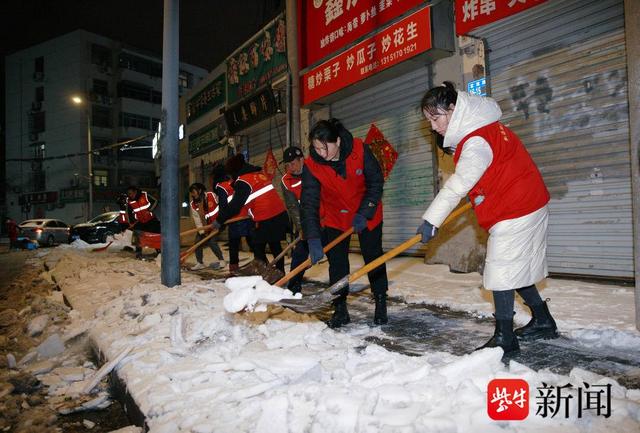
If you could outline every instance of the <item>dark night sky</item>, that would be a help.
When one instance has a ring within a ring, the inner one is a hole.
[[[0,5],[0,64],[2,75],[2,88],[0,92],[2,103],[2,123],[4,126],[4,57],[8,54],[80,28],[108,37],[161,56],[162,52],[163,0],[1,0]],[[181,0],[180,5],[180,60],[211,70],[284,9],[284,0]]]

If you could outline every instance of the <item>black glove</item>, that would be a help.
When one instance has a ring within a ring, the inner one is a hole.
[[[312,265],[318,263],[324,256],[323,248],[321,240],[317,238],[312,239],[307,240],[309,250],[309,254],[311,261]]]
[[[352,226],[355,233],[361,233],[367,226],[367,219],[362,215],[358,213],[356,213],[353,218],[352,222]]]
[[[427,243],[437,234],[438,228],[434,226],[424,219],[423,222],[417,229],[416,233],[421,235],[421,243]]]

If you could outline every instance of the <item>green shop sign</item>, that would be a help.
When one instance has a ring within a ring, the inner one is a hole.
[[[186,107],[187,125],[203,114],[211,110],[215,107],[224,104],[226,98],[225,92],[226,88],[225,83],[225,75],[221,74],[212,81],[202,90],[186,102]]]
[[[228,104],[232,104],[251,95],[258,89],[271,82],[274,78],[287,71],[286,38],[286,26],[284,18],[280,17],[265,29],[259,37],[246,44],[233,56],[227,59]]]
[[[189,152],[192,156],[212,151],[220,148],[224,146],[220,141],[224,134],[225,127],[223,123],[223,118],[215,121],[195,132],[189,135],[189,145],[188,143]]]

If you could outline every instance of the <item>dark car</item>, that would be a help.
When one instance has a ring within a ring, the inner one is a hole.
[[[107,237],[123,231],[123,228],[118,221],[119,212],[115,211],[116,212],[109,212],[99,215],[88,222],[75,225],[72,229],[71,234],[72,238],[75,239],[79,238],[88,243],[102,243],[106,242]]]

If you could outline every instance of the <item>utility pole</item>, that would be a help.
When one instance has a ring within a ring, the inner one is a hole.
[[[179,0],[164,0],[162,88],[161,145],[160,153],[162,170],[161,175],[161,224],[162,230],[161,283],[169,288],[181,284],[179,256],[180,248],[179,225],[179,204],[178,179],[179,175],[178,106],[179,45]]]
[[[92,110],[91,106],[92,106],[91,100],[87,97],[86,99],[87,127],[87,136],[88,158],[88,179],[89,183],[88,188],[89,199],[88,208],[88,220],[93,219],[93,174],[92,167],[93,163],[92,158],[92,125],[91,127]]]

